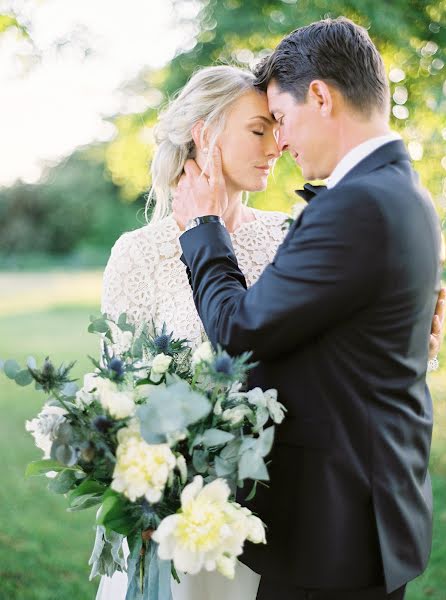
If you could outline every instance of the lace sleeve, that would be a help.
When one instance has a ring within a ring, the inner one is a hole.
[[[126,312],[130,321],[134,323],[151,321],[155,313],[155,305],[156,295],[154,274],[159,257],[154,243],[150,239],[148,227],[123,234],[114,245],[103,275],[101,311],[116,320],[122,312]]]

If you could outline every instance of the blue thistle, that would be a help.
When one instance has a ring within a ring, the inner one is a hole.
[[[214,367],[216,372],[222,373],[228,376],[232,376],[234,372],[234,368],[233,361],[230,356],[226,355],[222,355],[217,357],[214,363]]]
[[[124,365],[121,359],[117,358],[112,358],[109,364],[109,368],[114,374],[116,378],[120,378],[123,376],[124,372]]]
[[[98,432],[102,433],[106,433],[110,428],[113,424],[113,421],[108,417],[104,415],[101,415],[96,417],[93,421],[93,426]]]
[[[169,345],[171,340],[171,335],[163,334],[160,335],[154,338],[153,343],[155,346],[158,352],[161,353],[167,354],[169,349]]]

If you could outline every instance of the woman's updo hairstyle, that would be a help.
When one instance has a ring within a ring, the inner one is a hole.
[[[207,134],[208,159],[205,168],[209,165],[217,138],[223,130],[228,109],[238,98],[248,91],[254,89],[255,76],[250,72],[230,65],[222,65],[203,68],[196,72],[176,97],[169,104],[164,112],[160,115],[158,123],[155,128],[155,140],[158,146],[151,165],[152,183],[145,210],[146,221],[150,204],[155,203],[150,221],[155,222],[169,215],[171,211],[171,195],[182,173],[186,159],[196,157],[196,148],[190,131],[199,120],[203,120],[204,125],[201,131],[201,144]]]

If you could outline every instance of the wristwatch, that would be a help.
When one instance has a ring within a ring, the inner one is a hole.
[[[225,223],[222,218],[216,215],[208,215],[204,216],[201,216],[190,219],[187,223],[185,227],[185,232],[192,228],[196,227],[202,224],[217,222],[225,227]]]

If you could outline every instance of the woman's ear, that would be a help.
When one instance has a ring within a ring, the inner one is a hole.
[[[203,152],[203,150],[206,145],[206,139],[202,139],[203,130],[204,124],[204,120],[198,120],[193,126],[191,130],[191,134],[194,142],[197,149]]]

